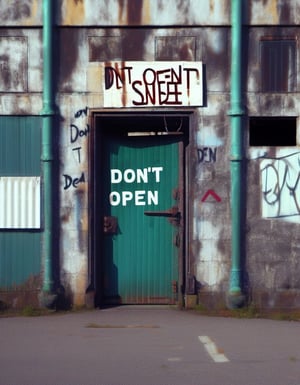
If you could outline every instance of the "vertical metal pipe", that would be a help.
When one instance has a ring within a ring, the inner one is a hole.
[[[42,240],[42,253],[44,274],[43,277],[43,302],[48,302],[49,298],[44,295],[51,294],[53,290],[53,268],[52,251],[53,239],[52,206],[52,165],[53,161],[52,144],[52,130],[54,113],[53,79],[52,78],[52,26],[53,22],[52,17],[52,0],[43,0],[43,109],[41,113],[42,118],[42,149],[41,160],[43,187],[43,199],[44,219],[43,217],[44,228]]]
[[[242,66],[242,58],[241,54],[242,48],[242,6],[243,0],[231,0],[231,39],[232,43],[231,50],[231,96],[230,100],[231,134],[231,160],[230,164],[231,178],[231,205],[232,227],[232,250],[231,265],[229,295],[229,307],[241,306],[243,299],[241,287],[241,260],[242,248],[241,244],[242,212],[242,199],[241,195],[242,185],[242,170],[243,154],[242,131],[242,117],[243,113],[242,104],[241,72]]]

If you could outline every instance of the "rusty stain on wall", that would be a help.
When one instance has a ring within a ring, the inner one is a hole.
[[[18,285],[14,285],[9,289],[0,287],[0,306],[4,306],[8,308],[12,308],[17,310],[29,305],[38,308],[39,306],[39,300],[38,296],[42,285],[42,279],[41,275],[31,275],[26,281]]]
[[[87,268],[87,264],[84,264],[76,275],[76,279],[74,283],[74,304],[77,305],[84,305],[85,303],[85,296],[88,285],[88,279],[87,277],[88,273]]]
[[[0,36],[0,92],[22,92],[27,91],[27,82],[28,60],[27,56],[28,48],[27,37],[11,36]]]
[[[143,0],[118,0],[119,6],[118,17],[120,24],[131,25],[137,25],[141,24],[142,20]]]
[[[271,20],[275,24],[279,23],[278,0],[264,0],[262,5],[261,1],[256,0],[252,2],[252,18],[256,24],[264,24],[266,19],[266,15],[269,20]]]
[[[0,25],[7,25],[11,24],[15,26],[16,25],[25,25],[25,26],[41,24],[42,22],[41,18],[42,14],[42,8],[39,0],[9,0],[11,1],[0,0],[0,7],[1,11],[0,16]]]
[[[155,56],[156,60],[167,61],[165,60],[178,61],[196,61],[196,36],[163,36],[161,37],[155,37]]]
[[[85,4],[84,0],[65,0],[64,3],[64,8],[63,19],[62,23],[65,25],[75,25],[82,24],[85,18]]]
[[[1,2],[1,7],[2,17],[13,20],[24,19],[29,18],[30,14],[31,14],[32,0],[25,0],[21,2],[17,0],[13,1],[3,1]]]
[[[60,62],[59,69],[59,84],[62,92],[72,92],[72,87],[71,80],[77,64],[79,52],[78,53],[78,48],[80,44],[78,32],[73,30],[69,28],[67,28],[60,32],[60,49],[59,58]]]
[[[122,44],[123,48],[123,60],[129,61],[132,60],[132,61],[137,60],[143,60],[145,51],[146,50],[145,43],[147,39],[149,32],[147,29],[142,29],[133,33],[129,30],[124,31],[123,36]]]
[[[122,57],[122,43],[121,45],[122,40],[121,36],[89,36],[88,40],[89,46],[89,62],[97,62],[115,60],[120,57]]]
[[[41,7],[40,5],[40,1],[38,0],[32,0],[31,11],[30,15],[27,18],[24,22],[27,25],[31,25],[35,24],[35,20],[37,20],[39,15],[38,12],[39,12]]]

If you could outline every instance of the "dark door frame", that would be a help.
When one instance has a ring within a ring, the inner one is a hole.
[[[190,233],[189,228],[189,218],[191,210],[188,197],[189,193],[188,183],[189,177],[190,149],[189,140],[193,123],[193,110],[188,109],[176,110],[128,110],[115,110],[91,109],[89,115],[90,134],[89,147],[89,254],[88,258],[89,262],[89,290],[95,293],[95,306],[99,307],[103,306],[102,288],[103,282],[103,273],[101,263],[101,249],[99,235],[99,227],[103,226],[100,219],[101,215],[96,215],[102,210],[100,200],[96,198],[101,195],[101,185],[98,181],[98,170],[102,168],[101,155],[101,147],[104,142],[104,135],[107,129],[113,129],[111,123],[122,122],[126,120],[131,120],[132,132],[137,132],[140,126],[139,122],[143,121],[144,128],[143,135],[153,135],[153,127],[159,122],[160,125],[159,132],[165,132],[169,135],[183,135],[183,139],[179,147],[180,166],[179,168],[180,172],[179,179],[181,181],[180,192],[182,198],[180,204],[180,210],[183,214],[181,220],[181,242],[178,257],[178,264],[179,276],[178,287],[174,288],[178,293],[178,306],[184,306],[184,298],[187,291],[188,277],[190,269],[189,246]],[[99,127],[102,119],[103,128]],[[131,131],[126,128],[125,132]],[[148,124],[150,122],[155,124]]]

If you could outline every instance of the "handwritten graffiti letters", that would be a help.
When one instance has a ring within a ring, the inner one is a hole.
[[[85,119],[87,116],[88,109],[86,106],[84,109],[80,109],[74,114],[75,122],[71,123],[69,129],[70,137],[70,144],[74,144],[78,142],[80,138],[84,138],[88,136],[90,132],[90,128]],[[64,190],[71,188],[69,187],[77,188],[81,183],[85,183],[85,175],[83,171],[80,175],[73,176],[66,174],[63,175],[64,179]],[[81,152],[82,148],[80,145],[72,148],[72,150],[79,165],[81,162]]]
[[[215,163],[217,158],[217,148],[205,147],[200,147],[202,148],[198,148],[197,151],[198,163]]]
[[[298,153],[278,159],[263,159],[260,164],[261,174],[262,205],[263,217],[296,217],[300,215],[300,154]]]

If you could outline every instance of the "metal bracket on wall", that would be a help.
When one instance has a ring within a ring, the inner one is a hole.
[[[117,234],[118,230],[118,221],[117,217],[111,216],[104,216],[103,226],[103,230],[105,234]]]

